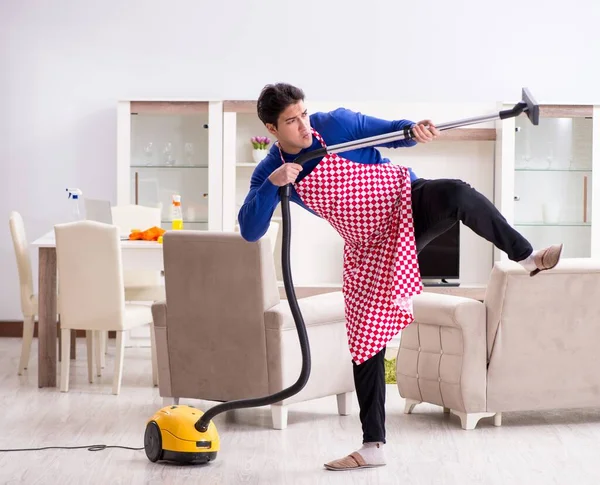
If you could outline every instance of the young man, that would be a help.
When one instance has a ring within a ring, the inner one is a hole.
[[[460,221],[507,254],[510,259],[518,262],[533,275],[556,266],[560,258],[562,244],[534,252],[528,241],[511,226],[488,199],[464,182],[452,179],[428,180],[417,177],[410,169],[389,163],[375,147],[363,148],[308,161],[302,166],[291,162],[302,153],[322,147],[410,128],[414,139],[381,144],[386,147],[409,147],[434,140],[440,134],[430,119],[416,123],[406,120],[386,121],[341,108],[328,113],[315,113],[309,116],[304,106],[304,94],[301,89],[287,84],[266,85],[259,96],[257,107],[258,116],[277,141],[265,159],[258,164],[251,178],[250,190],[238,215],[242,237],[249,241],[256,241],[266,233],[273,213],[280,200],[279,187],[293,183],[291,200],[329,222],[344,239],[343,290],[346,308],[347,332],[363,434],[363,446],[346,457],[327,463],[326,468],[336,470],[385,465],[385,389],[384,356],[387,342],[413,321],[411,297],[422,290],[417,259],[418,252],[432,240]]]

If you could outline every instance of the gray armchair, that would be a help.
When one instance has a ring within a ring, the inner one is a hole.
[[[152,308],[156,340],[160,395],[164,398],[186,398],[221,401],[260,397],[277,392],[293,384],[298,378],[302,363],[298,335],[287,301],[280,301],[271,246],[267,237],[251,244],[236,233],[188,231],[169,231],[164,236],[164,253],[166,302],[156,302]],[[274,429],[284,429],[287,425],[287,405],[336,394],[339,414],[349,414],[354,385],[351,358],[346,341],[344,303],[340,291],[310,297],[299,300],[310,341],[312,368],[308,383],[302,391],[289,399],[271,406]]]

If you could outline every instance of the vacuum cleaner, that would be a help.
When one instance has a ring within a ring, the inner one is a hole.
[[[290,245],[291,227],[289,203],[292,185],[289,184],[280,188],[283,226],[282,265],[285,291],[298,333],[302,356],[302,368],[298,379],[293,385],[274,394],[259,398],[237,400],[220,403],[204,412],[190,405],[175,405],[164,407],[152,416],[147,422],[144,440],[144,447],[146,455],[151,462],[163,461],[184,464],[205,464],[215,459],[220,448],[219,436],[213,418],[223,412],[236,409],[270,405],[286,399],[300,392],[306,384],[310,375],[311,363],[310,348],[306,329],[296,297],[290,267]],[[492,115],[470,118],[438,125],[437,129],[441,131],[469,125],[515,117],[525,113],[534,126],[539,124],[539,107],[527,88],[522,88],[522,100],[512,108]],[[301,165],[310,160],[334,153],[372,146],[394,141],[414,138],[410,127],[403,130],[322,148],[301,154],[293,162]]]

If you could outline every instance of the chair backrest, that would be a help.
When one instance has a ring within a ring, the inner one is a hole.
[[[34,292],[29,245],[26,237],[26,233],[23,220],[21,214],[13,210],[10,214],[9,223],[17,264],[20,287],[20,291],[21,309],[24,316],[34,316],[37,312],[37,304]]]
[[[120,233],[124,235],[129,234],[132,229],[146,230],[154,226],[161,227],[161,210],[160,208],[137,205],[123,205],[121,206],[115,206],[111,208],[112,216],[112,223],[120,228]]]
[[[91,220],[108,224],[112,224],[111,204],[109,200],[97,199],[92,199],[85,197],[84,202],[85,217],[87,220]]]
[[[272,253],[265,239],[252,243],[246,241],[237,233],[190,231],[165,232],[163,243],[167,310],[167,337],[173,395],[219,400],[268,395],[268,380],[264,312],[280,302]]]
[[[532,278],[519,264],[510,261],[497,263],[492,270],[486,291],[485,302],[487,315],[488,379],[487,396],[489,405],[494,404],[507,411],[514,409],[541,409],[547,407],[561,407],[594,402],[600,406],[600,376],[597,372],[597,350],[600,339],[600,281],[600,261],[586,258],[578,259],[563,258],[554,269],[542,272]]]
[[[117,227],[94,221],[79,221],[55,226],[58,277],[60,281],[61,289],[60,305],[61,325],[64,328],[99,330],[123,330],[124,310],[124,293],[120,241]]]
[[[121,236],[126,236],[134,229],[145,230],[155,226],[161,228],[161,210],[160,208],[137,205],[123,205],[111,207],[112,215],[112,223],[118,227],[120,232]],[[136,271],[129,270],[124,272],[124,284],[126,288],[135,287],[146,287],[159,286],[161,283],[160,271],[134,270]]]

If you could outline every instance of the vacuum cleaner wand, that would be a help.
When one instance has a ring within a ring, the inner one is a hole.
[[[527,88],[522,88],[522,100],[511,109],[501,111],[495,114],[484,116],[468,118],[451,122],[441,124],[436,127],[439,131],[444,131],[454,129],[458,127],[471,125],[491,121],[501,120],[521,115],[522,113],[526,113],[531,122],[535,125],[539,125],[539,106],[536,102]],[[407,127],[403,130],[384,134],[330,146],[305,153],[296,158],[293,162],[301,165],[310,160],[317,158],[321,158],[327,154],[336,153],[341,153],[346,151],[378,145],[385,143],[413,138],[412,127]]]

